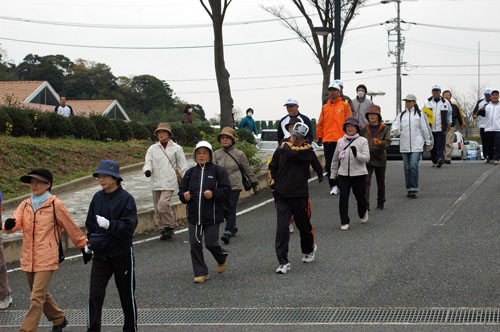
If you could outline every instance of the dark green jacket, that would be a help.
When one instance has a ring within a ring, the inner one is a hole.
[[[360,132],[360,136],[364,137],[368,140],[370,153],[370,160],[367,164],[367,166],[378,167],[386,167],[387,157],[386,150],[391,144],[390,128],[384,124],[382,122],[379,128],[373,137],[369,128],[369,124],[361,128]],[[375,139],[380,140],[382,144],[378,145],[375,143]]]

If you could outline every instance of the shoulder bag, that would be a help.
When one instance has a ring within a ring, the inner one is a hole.
[[[175,171],[177,178],[178,185],[179,184],[181,184],[182,180],[182,176],[178,169],[175,167],[168,156],[168,155],[163,147],[160,147],[162,152],[163,152],[168,160],[172,167]]]
[[[243,186],[245,190],[245,191],[249,191],[252,187],[243,169],[232,155],[224,149],[222,150],[231,157],[234,161],[238,167],[241,173]]]
[[[57,244],[58,242],[59,257],[59,261],[57,262],[62,263],[65,259],[65,257],[62,245],[61,236],[59,232],[59,227],[58,227],[56,215],[55,210],[55,204],[53,200],[52,203],[53,207],[54,225],[54,231]]]

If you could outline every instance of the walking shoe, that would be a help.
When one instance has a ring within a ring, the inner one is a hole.
[[[330,195],[336,195],[340,192],[339,191],[338,185],[337,187],[336,185],[332,187],[330,193]]]
[[[432,167],[436,167],[437,165],[437,163],[434,163],[433,162]]]
[[[312,252],[308,254],[304,254],[302,261],[302,262],[306,263],[310,263],[314,261],[315,257],[315,254],[317,250],[317,245],[315,244]]]
[[[442,168],[440,167],[442,166],[444,162],[443,159],[439,159],[437,165],[438,168]]]
[[[495,165],[499,165],[500,163],[500,161],[496,160],[495,160],[493,164]]]
[[[230,237],[235,237],[236,233],[238,232],[238,228],[236,227],[234,227],[234,229],[233,233],[230,234]]]
[[[368,215],[368,209],[365,213],[365,214],[360,220],[362,224],[363,222],[363,224],[367,222],[369,218]]]
[[[202,283],[209,279],[209,275],[207,273],[207,275],[195,277],[194,279],[194,283]]]
[[[286,263],[288,264],[283,264],[278,267],[276,271],[276,273],[281,274],[285,274],[289,271],[291,270],[290,263]]]
[[[451,160],[445,160],[444,163],[447,164],[451,164]]]
[[[13,301],[11,295],[9,294],[2,300],[0,300],[0,310],[3,310],[8,308]]]
[[[493,159],[489,160],[490,165],[491,164],[494,164],[496,162],[494,161],[496,160]]]
[[[290,234],[294,234],[295,232],[293,225],[294,224],[289,224],[289,232]]]
[[[410,192],[408,197],[413,198],[413,199],[417,198],[417,192],[415,191],[411,191],[413,192]]]
[[[217,272],[219,273],[223,273],[225,270],[227,266],[227,256],[226,259],[223,264],[218,264],[217,267]]]
[[[161,233],[160,240],[169,240],[173,237],[173,233],[174,233],[173,229],[171,228],[166,227]]]
[[[54,332],[62,332],[65,327],[67,326],[68,322],[66,318],[64,316],[64,319],[62,323],[58,325],[54,325],[51,331]]]
[[[230,238],[229,234],[224,234],[221,238],[221,239],[226,245],[230,243]]]
[[[383,210],[384,208],[384,202],[378,202],[376,208],[378,210]]]
[[[349,224],[343,224],[345,225],[341,225],[340,228],[342,231],[347,231],[349,228]]]

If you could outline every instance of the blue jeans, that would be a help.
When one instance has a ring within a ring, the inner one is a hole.
[[[226,223],[224,234],[232,236],[236,233],[236,208],[240,195],[240,191],[230,191],[224,208],[224,216]]]
[[[418,191],[418,179],[419,175],[418,172],[418,167],[420,159],[422,152],[413,152],[409,153],[402,153],[403,160],[406,185],[407,191]]]

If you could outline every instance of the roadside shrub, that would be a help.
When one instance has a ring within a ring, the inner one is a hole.
[[[39,115],[33,126],[33,131],[34,135],[39,136],[43,136],[51,138],[63,137],[66,136],[73,135],[74,131],[70,119],[60,115],[54,112],[44,112],[39,114]]]
[[[243,152],[247,158],[249,163],[252,168],[256,169],[260,169],[262,165],[262,163],[261,159],[257,156],[257,151],[258,153],[257,147],[253,144],[243,141],[242,143],[241,141],[237,143],[236,147]]]
[[[13,122],[11,118],[7,112],[2,108],[0,108],[0,134],[6,134],[10,135],[13,126]]]
[[[182,145],[187,145],[183,143],[186,142],[186,133],[183,125],[173,125],[172,128],[173,135],[173,139],[177,144]]]
[[[33,117],[34,111],[20,108],[9,107],[5,107],[4,109],[11,119],[12,126],[10,134],[13,136],[23,136],[27,135],[32,132],[33,124]]]
[[[89,119],[93,122],[97,130],[99,136],[99,140],[103,141],[110,140],[119,140],[119,134],[117,129],[113,122],[110,118],[104,116],[98,115],[90,115]]]
[[[238,140],[241,141],[247,142],[251,144],[256,144],[255,138],[253,134],[253,133],[246,129],[240,128],[242,129],[238,129],[236,133],[237,135]]]
[[[72,116],[69,118],[72,124],[73,128],[73,137],[93,140],[97,140],[99,137],[97,130],[93,122],[89,118],[82,116]]]
[[[150,140],[151,138],[151,133],[149,129],[143,124],[135,121],[131,121],[126,124],[131,128],[133,134],[133,138],[140,140]]]
[[[132,128],[128,126],[126,122],[122,120],[113,120],[114,124],[118,132],[120,140],[125,142],[133,138],[133,133]]]

